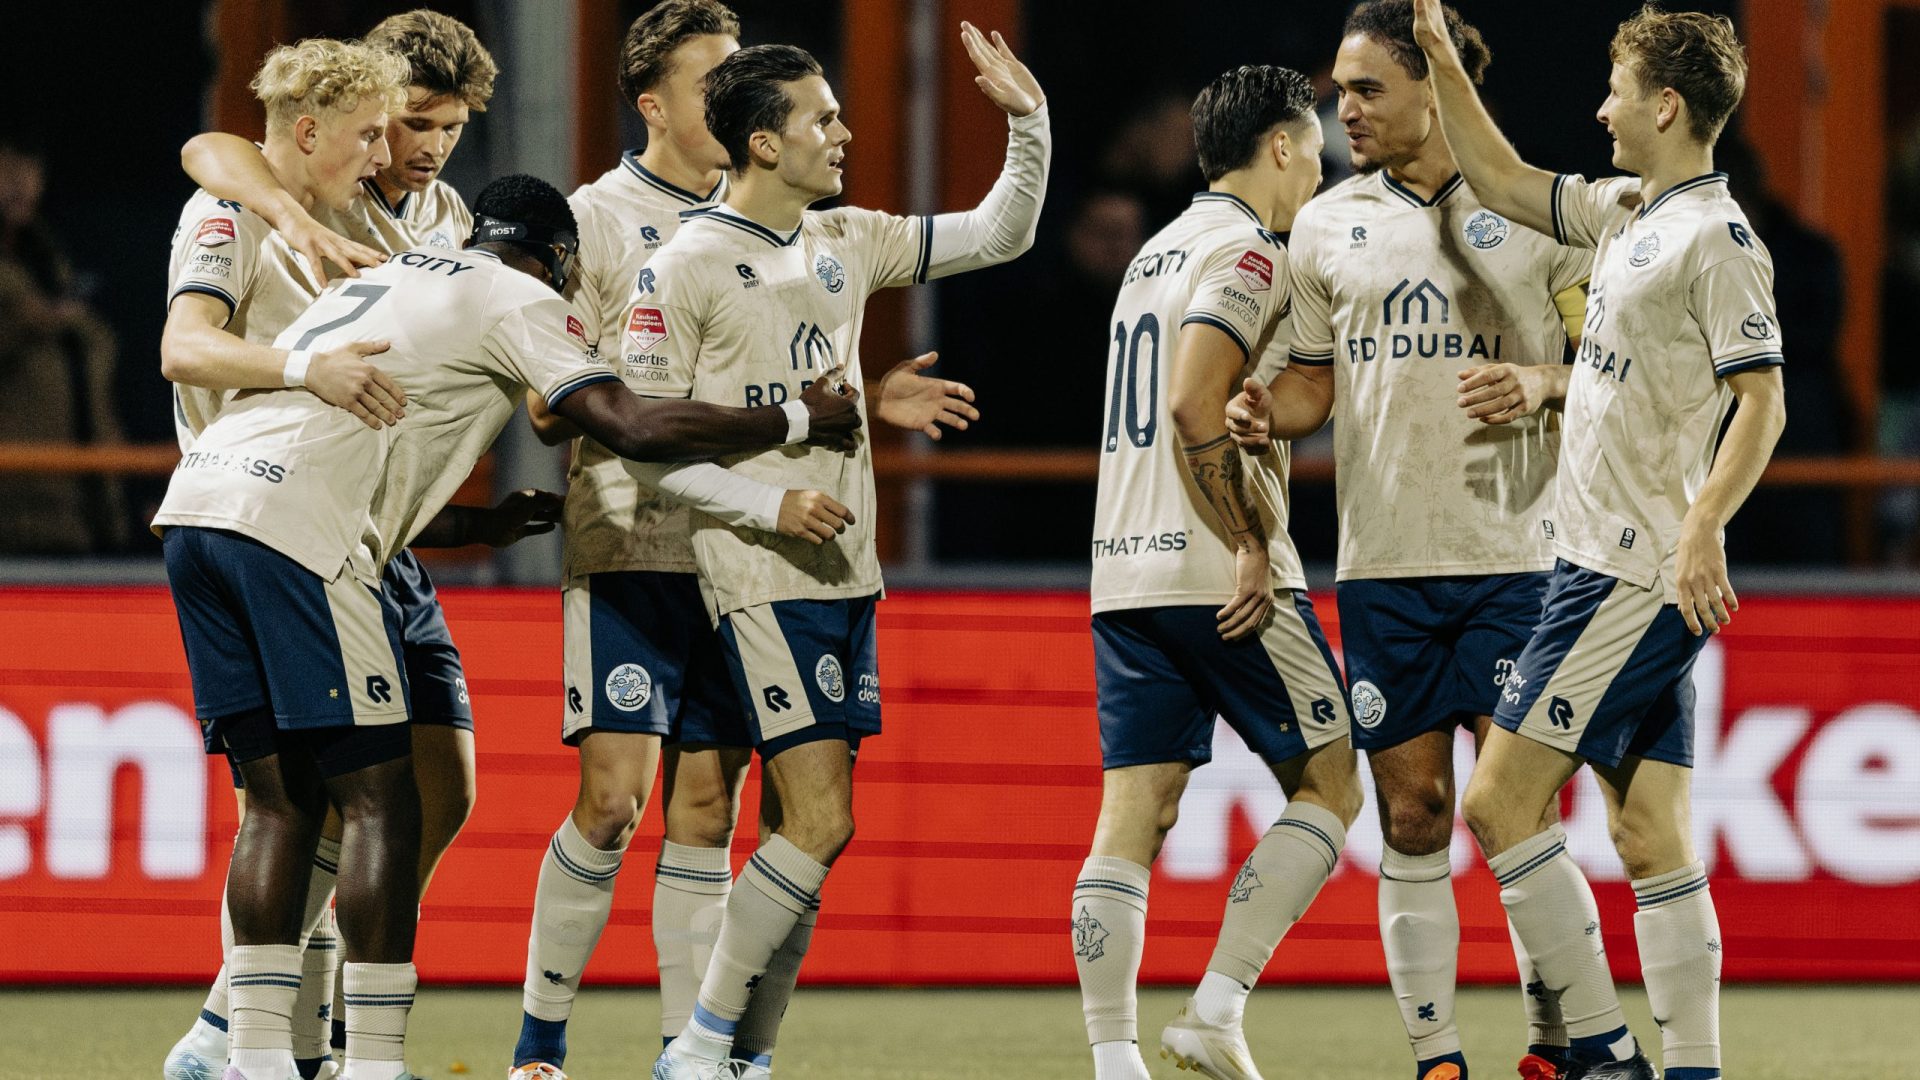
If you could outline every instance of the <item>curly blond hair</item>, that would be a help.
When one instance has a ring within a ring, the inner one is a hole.
[[[1608,49],[1611,61],[1633,70],[1643,94],[1656,94],[1671,86],[1687,104],[1689,133],[1699,142],[1713,145],[1743,96],[1748,72],[1746,52],[1729,18],[1696,12],[1667,12],[1651,2],[1620,25]]]
[[[324,39],[307,39],[293,45],[278,46],[268,55],[250,85],[266,109],[268,130],[283,128],[304,115],[313,115],[325,110],[354,111],[368,95],[381,99],[390,112],[403,108],[410,71],[406,60],[389,51],[361,43]]]
[[[409,84],[424,90],[433,98],[452,97],[476,112],[484,111],[493,93],[498,66],[470,28],[458,20],[433,10],[419,9],[384,19],[363,38],[366,44],[385,48],[405,58],[411,69]]]

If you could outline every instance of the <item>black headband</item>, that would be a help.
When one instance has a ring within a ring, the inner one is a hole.
[[[577,253],[579,244],[577,236],[572,230],[499,219],[477,214],[468,244],[515,242],[529,245],[554,277],[555,290],[562,290],[570,273],[572,260]],[[556,244],[564,250],[564,256],[556,256],[552,249]]]

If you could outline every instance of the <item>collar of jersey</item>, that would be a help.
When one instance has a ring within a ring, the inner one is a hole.
[[[1411,189],[1392,178],[1386,169],[1382,169],[1379,173],[1387,190],[1400,197],[1416,207],[1427,208],[1439,205],[1463,185],[1463,178],[1457,173],[1437,190],[1431,200],[1424,200]]]
[[[800,235],[801,228],[797,227],[785,236],[750,219],[721,202],[695,210],[683,212],[680,216],[683,220],[701,219],[726,225],[758,237],[777,247],[792,246]]]
[[[369,178],[362,181],[362,185],[382,209],[395,219],[404,219],[407,205],[411,192],[402,195],[398,203],[394,204],[389,204],[373,178]]]
[[[1637,219],[1644,219],[1663,204],[1673,197],[1684,192],[1728,180],[1727,174],[1715,171],[1675,184],[1647,204],[1637,215]]]
[[[1239,197],[1227,192],[1206,191],[1198,193],[1193,197],[1193,205],[1210,204],[1229,205],[1241,211],[1258,226],[1265,228],[1265,223],[1249,204]]]
[[[724,178],[709,194],[703,196],[669,183],[641,165],[638,159],[638,151],[628,150],[622,156],[622,164],[640,181],[676,199],[696,205],[712,201],[724,186]]]

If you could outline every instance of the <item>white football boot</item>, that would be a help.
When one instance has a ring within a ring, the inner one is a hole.
[[[1194,999],[1189,997],[1177,1016],[1162,1031],[1161,1058],[1172,1060],[1180,1070],[1193,1070],[1213,1080],[1263,1080],[1254,1064],[1242,1031],[1238,1026],[1220,1026],[1204,1023],[1197,1014]]]

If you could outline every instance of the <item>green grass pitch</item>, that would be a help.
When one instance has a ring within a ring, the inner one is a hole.
[[[1092,1075],[1075,990],[846,990],[803,987],[791,1008],[776,1056],[776,1075],[794,1080],[929,1080],[936,1078],[1078,1078]],[[1726,1076],[1731,1080],[1893,1080],[1917,1075],[1907,1039],[1920,1021],[1920,986],[1737,986],[1726,989],[1723,1005]],[[0,1080],[35,1080],[50,1076],[107,1080],[155,1080],[167,1049],[198,1013],[200,991],[0,990]],[[1311,989],[1269,987],[1257,991],[1248,1007],[1248,1038],[1269,1080],[1405,1080],[1412,1067],[1389,990],[1380,988]],[[519,1019],[518,991],[437,989],[424,988],[410,1024],[410,1064],[423,1078],[504,1078]],[[655,992],[587,987],[571,1024],[569,1073],[578,1080],[630,1080],[644,1075],[659,1046]],[[1509,1078],[1520,1051],[1518,990],[1477,989],[1464,992],[1458,1009],[1470,1059],[1482,1080]],[[1152,989],[1141,994],[1142,1034],[1155,1077],[1187,1077],[1157,1057],[1157,1030],[1180,1005],[1182,992]],[[1641,1038],[1659,1041],[1638,987],[1624,988],[1630,1021]]]

